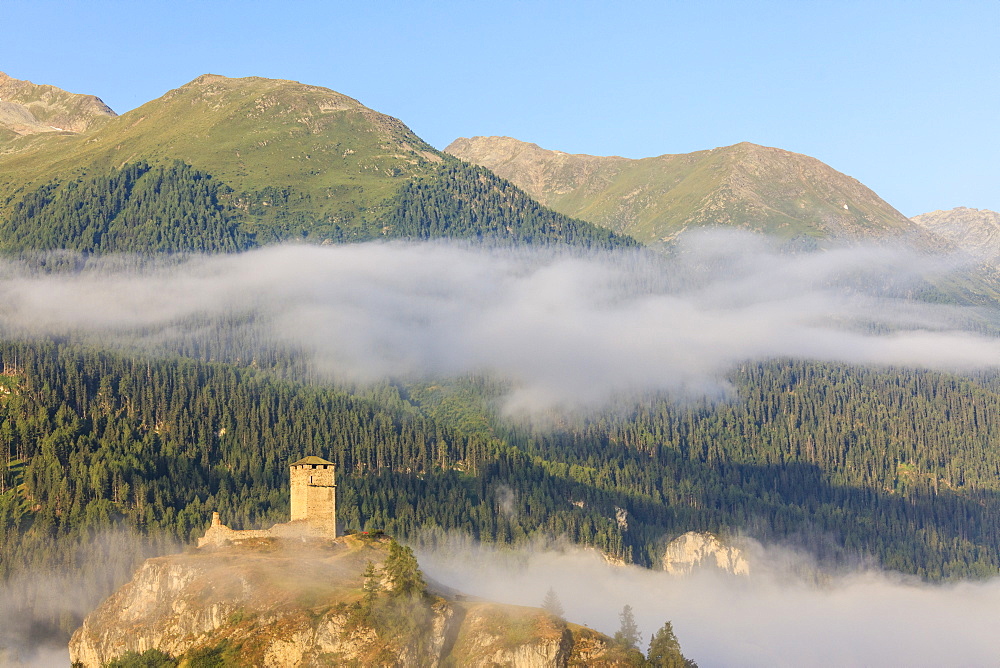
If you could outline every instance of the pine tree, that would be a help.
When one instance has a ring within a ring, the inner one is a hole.
[[[424,593],[426,585],[416,559],[411,548],[401,545],[392,539],[389,548],[389,555],[385,563],[384,570],[392,582],[392,592],[394,596],[414,596]]]
[[[563,621],[565,613],[562,605],[554,589],[550,587],[547,592],[543,601],[542,606],[544,610],[554,617]]]
[[[365,600],[369,602],[375,598],[382,587],[379,575],[373,562],[369,561],[364,572],[364,583],[363,588],[365,592]]]
[[[636,623],[631,605],[625,605],[619,615],[621,623],[620,629],[615,634],[614,639],[617,643],[631,649],[637,649],[641,639],[641,634]]]
[[[673,630],[671,621],[667,621],[651,638],[647,658],[650,664],[657,668],[697,668],[697,664],[683,656],[679,643]]]

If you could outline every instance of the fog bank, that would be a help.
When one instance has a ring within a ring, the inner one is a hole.
[[[365,382],[389,376],[404,379],[492,372],[512,381],[508,410],[525,411],[601,406],[615,395],[663,391],[692,395],[725,391],[724,374],[739,362],[785,356],[852,363],[906,365],[945,369],[971,369],[1000,365],[1000,339],[972,331],[980,316],[974,309],[915,302],[907,297],[926,288],[922,275],[947,280],[954,262],[898,248],[855,247],[809,254],[781,254],[769,240],[748,234],[710,232],[689,235],[671,259],[640,251],[593,253],[530,249],[484,249],[447,243],[272,247],[239,255],[200,257],[130,271],[120,257],[77,275],[28,275],[13,265],[0,266],[0,328],[36,334],[74,330],[125,341],[141,336],[160,345],[199,335],[190,320],[252,314],[255,339],[304,350],[318,369],[341,379]]]
[[[996,610],[1000,608],[1000,579],[977,583],[931,585],[874,570],[821,576],[817,585],[815,566],[805,555],[779,548],[754,546],[749,578],[704,570],[690,576],[675,576],[634,566],[609,566],[598,552],[579,548],[499,550],[456,539],[451,546],[418,554],[422,567],[431,578],[468,594],[514,604],[540,606],[549,586],[555,590],[569,619],[612,635],[620,628],[618,615],[625,604],[631,605],[643,635],[640,649],[646,652],[650,636],[670,619],[685,655],[704,668],[718,667],[967,666],[997,665]]]
[[[134,567],[149,557],[165,553],[179,552],[182,546],[167,538],[143,536],[125,528],[108,529],[93,537],[82,538],[72,547],[77,567],[56,566],[21,569],[14,576],[0,584],[0,666],[44,668],[69,666],[68,635],[97,604],[130,578]]]

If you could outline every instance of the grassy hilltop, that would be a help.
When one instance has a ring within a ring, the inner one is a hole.
[[[400,177],[429,172],[431,163],[441,163],[442,157],[398,120],[373,111],[353,99],[330,90],[289,81],[251,77],[234,79],[207,74],[102,125],[94,131],[39,137],[24,137],[10,146],[9,152],[0,159],[3,184],[15,193],[55,178],[74,178],[84,173],[115,168],[137,161],[168,162],[179,160],[211,174],[239,192],[257,192],[278,184],[309,200],[312,211],[328,215],[351,216],[364,204],[388,199],[404,182]]]
[[[489,169],[516,184],[543,203],[560,212],[632,236],[646,244],[664,243],[690,227],[717,225],[744,228],[789,239],[862,238],[912,233],[915,229],[911,222],[861,183],[808,156],[747,143],[690,153],[635,159],[562,153],[507,137],[457,138],[445,152]]]

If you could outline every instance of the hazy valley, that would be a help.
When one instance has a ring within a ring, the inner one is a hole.
[[[981,611],[993,603],[1000,564],[1000,307],[998,213],[964,208],[907,218],[863,184],[808,156],[747,143],[643,160],[567,154],[501,136],[459,139],[439,152],[399,121],[329,89],[282,80],[204,75],[119,117],[96,98],[0,76],[0,453],[0,656],[11,662],[62,652],[85,616],[112,593],[129,604],[105,604],[73,643],[90,666],[108,663],[119,650],[157,649],[191,661],[186,633],[222,665],[324,665],[337,660],[390,665],[639,665],[654,632],[672,618],[687,655],[702,665],[810,663],[814,653],[844,662],[892,660],[885,647],[905,636],[905,624],[886,623],[886,644],[840,642],[835,650],[803,625],[790,641],[765,623],[740,627],[739,598],[774,607],[789,628],[842,595],[844,633],[878,598],[912,608],[919,629],[936,609]],[[336,463],[339,530],[355,536],[296,561],[272,545],[209,551],[192,549],[216,510],[236,529],[260,528],[288,518],[288,463],[311,454]],[[360,536],[378,530],[410,546],[433,581],[409,627],[387,584],[366,599],[365,563],[385,564],[388,542]],[[117,610],[155,609],[143,588],[175,601],[140,647],[121,634]],[[953,630],[972,664],[992,655],[973,617],[959,614]],[[644,640],[637,649],[613,636],[624,605],[634,606]],[[565,617],[505,605],[540,606],[549,587],[566,603]],[[913,661],[946,661],[956,650],[913,644]],[[317,595],[306,581],[277,577],[300,571],[332,584]]]

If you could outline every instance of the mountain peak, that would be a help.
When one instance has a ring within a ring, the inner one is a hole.
[[[945,211],[939,210],[922,214],[912,218],[913,222],[922,228],[947,240],[957,247],[986,262],[1000,266],[1000,213],[986,209],[980,209],[965,207],[958,207]]]
[[[170,91],[158,100],[169,100],[178,96],[194,96],[193,101],[210,101],[209,109],[220,109],[224,105],[247,103],[256,108],[242,110],[252,114],[263,115],[275,112],[295,112],[327,113],[337,111],[362,111],[373,115],[377,113],[354,99],[325,87],[306,84],[297,81],[253,76],[245,77],[228,77],[216,74],[206,73],[179,87]]]
[[[54,136],[35,141],[18,140],[19,130],[8,130],[11,141],[0,152],[4,164],[0,184],[30,189],[54,179],[74,178],[88,169],[116,169],[128,163],[170,164],[177,159],[213,176],[238,193],[274,192],[297,207],[295,215],[311,225],[318,220],[328,227],[354,225],[366,210],[383,206],[411,176],[430,172],[444,157],[396,119],[373,110],[354,99],[327,88],[286,80],[255,77],[233,78],[207,73],[90,131],[74,136]],[[56,89],[17,82],[20,89],[31,90],[36,98]],[[10,114],[26,115],[23,103]],[[48,120],[44,121],[59,128],[72,129]],[[0,90],[4,102],[11,98]],[[13,87],[6,79],[2,85]]]
[[[721,226],[744,228],[788,238],[807,237],[818,239],[882,237],[913,233],[915,225],[858,181],[809,156],[747,142],[684,154],[668,154],[640,159],[561,153],[506,137],[477,137],[454,140],[444,151],[487,168],[518,185],[541,202],[559,212],[630,235],[646,243],[666,243],[690,227]]]
[[[98,98],[92,95],[74,94],[50,85],[39,85],[26,80],[20,80],[0,71],[0,137],[10,138],[15,136],[57,132],[81,133],[103,124],[117,114]]]
[[[209,73],[205,73],[194,79],[189,85],[192,84],[209,83],[215,81],[222,80],[226,80],[230,78],[222,75],[215,74]]]

